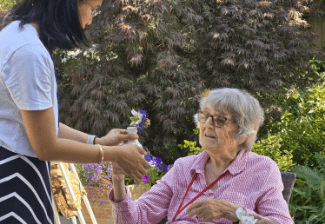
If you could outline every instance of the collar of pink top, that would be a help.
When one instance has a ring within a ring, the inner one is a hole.
[[[228,171],[233,175],[235,175],[243,171],[243,170],[246,165],[249,154],[247,153],[243,150],[241,150],[235,159],[223,173]],[[198,159],[194,161],[194,162],[190,170],[191,176],[194,176],[196,173],[205,175],[205,165],[207,161],[209,156],[207,152],[204,150],[203,152],[198,155]]]

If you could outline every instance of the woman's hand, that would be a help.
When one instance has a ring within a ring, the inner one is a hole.
[[[147,174],[147,170],[150,166],[150,164],[144,159],[143,155],[147,154],[145,150],[142,148],[136,145],[132,144],[127,144],[122,146],[118,146],[118,153],[120,154],[116,163],[117,163],[120,168],[135,181],[140,182],[140,180],[143,176]]]
[[[128,134],[128,131],[125,129],[112,129],[107,135],[101,138],[96,138],[95,143],[107,146],[116,146],[120,144],[121,143],[127,143],[128,140],[136,140],[140,137],[136,134]]]
[[[226,218],[229,220],[234,222],[239,220],[236,215],[236,211],[240,206],[220,198],[207,198],[202,200],[194,202],[185,210],[190,213],[188,216],[189,218],[197,214],[199,218],[203,218],[203,222],[208,222],[213,220],[222,218]]]

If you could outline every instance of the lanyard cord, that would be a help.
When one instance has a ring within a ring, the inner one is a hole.
[[[225,173],[217,178],[215,181],[208,186],[200,193],[188,203],[181,209],[181,207],[183,204],[185,198],[189,190],[195,179],[197,175],[197,173],[196,173],[187,189],[187,190],[179,207],[176,214],[173,219],[172,221],[176,220],[175,219],[178,215],[179,214],[190,204],[195,200],[207,190],[216,183],[224,176],[225,176],[226,173]]]

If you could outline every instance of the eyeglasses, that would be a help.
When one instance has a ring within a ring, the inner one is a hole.
[[[199,112],[198,115],[198,119],[200,123],[205,124],[209,117],[213,118],[212,119],[212,122],[215,127],[221,128],[227,123],[230,121],[234,122],[233,120],[225,117],[219,116],[217,115],[213,116],[209,114],[205,114],[204,112]]]
[[[92,13],[92,17],[94,17],[100,14],[101,12],[101,11],[97,9],[97,10],[85,0],[82,0],[89,5],[93,10]]]

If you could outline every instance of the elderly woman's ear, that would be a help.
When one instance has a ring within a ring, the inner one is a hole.
[[[244,143],[245,143],[249,136],[247,135],[249,134],[242,134],[238,136],[237,136],[236,140],[240,146],[241,145]]]

